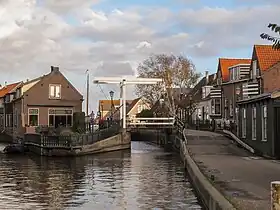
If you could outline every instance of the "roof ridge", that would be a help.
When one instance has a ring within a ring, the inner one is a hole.
[[[229,58],[221,57],[218,59],[222,59],[233,60],[251,60],[251,58]]]

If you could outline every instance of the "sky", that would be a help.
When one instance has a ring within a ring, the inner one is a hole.
[[[135,75],[138,64],[151,55],[159,53],[183,55],[192,60],[197,70],[203,73],[207,70],[211,73],[215,73],[217,68],[217,61],[219,57],[251,58],[253,44],[270,44],[259,37],[260,33],[269,31],[267,27],[268,23],[280,23],[280,0],[155,0],[34,0],[0,0],[0,84],[22,81],[46,74],[50,71],[50,66],[58,66],[61,71],[82,94],[86,95],[86,70],[89,70],[91,80],[100,76],[112,76]],[[117,86],[107,85],[97,85],[90,82],[90,99],[89,108],[96,112],[98,100],[108,98],[110,89],[115,92],[115,98],[119,98],[119,90]],[[127,96],[133,99],[134,86],[129,86]]]

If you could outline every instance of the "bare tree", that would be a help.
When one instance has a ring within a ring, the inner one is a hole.
[[[271,36],[271,35],[264,33],[263,33],[259,36],[263,39],[273,42],[273,48],[277,50],[280,50],[280,37]],[[280,34],[280,27],[279,25],[270,23],[268,26],[268,28],[269,28],[279,36]]]
[[[180,56],[160,54],[158,55],[152,55],[137,67],[139,77],[150,78],[163,78],[163,84],[151,85],[136,85],[136,93],[138,96],[142,96],[146,98],[150,104],[154,104],[164,95],[166,95],[165,99],[166,99],[172,115],[174,116],[176,113],[176,104],[174,98],[174,93],[173,88],[179,88],[179,89],[192,87],[196,84],[198,80],[201,75],[196,70],[194,65],[191,60],[181,55]]]

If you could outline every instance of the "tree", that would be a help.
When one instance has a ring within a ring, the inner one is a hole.
[[[153,112],[152,111],[148,109],[145,109],[143,110],[139,113],[135,116],[137,117],[144,118],[149,118],[153,117]]]
[[[280,37],[275,37],[265,33],[263,33],[259,36],[263,39],[273,42],[273,49],[279,50],[280,48]],[[279,35],[280,35],[280,27],[279,25],[270,23],[268,26],[271,30],[272,31]]]
[[[139,77],[150,78],[162,78],[164,83],[153,85],[136,85],[136,94],[139,96],[143,96],[149,103],[154,104],[165,94],[165,103],[168,103],[168,107],[170,107],[171,114],[174,116],[176,113],[176,104],[174,98],[174,93],[173,88],[178,88],[180,89],[193,87],[197,82],[201,75],[200,73],[196,72],[195,66],[191,60],[181,55],[179,56],[171,55],[159,54],[157,55],[153,55],[146,59],[139,65],[137,70]]]

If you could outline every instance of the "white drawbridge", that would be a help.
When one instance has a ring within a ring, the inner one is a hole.
[[[92,81],[96,84],[119,84],[120,86],[120,119],[122,119],[122,124],[124,129],[128,126],[138,127],[139,126],[147,126],[145,127],[152,126],[173,126],[175,121],[174,118],[138,118],[126,119],[126,86],[129,85],[141,84],[146,85],[152,85],[163,82],[163,80],[159,78],[147,78],[127,77],[97,77]]]

